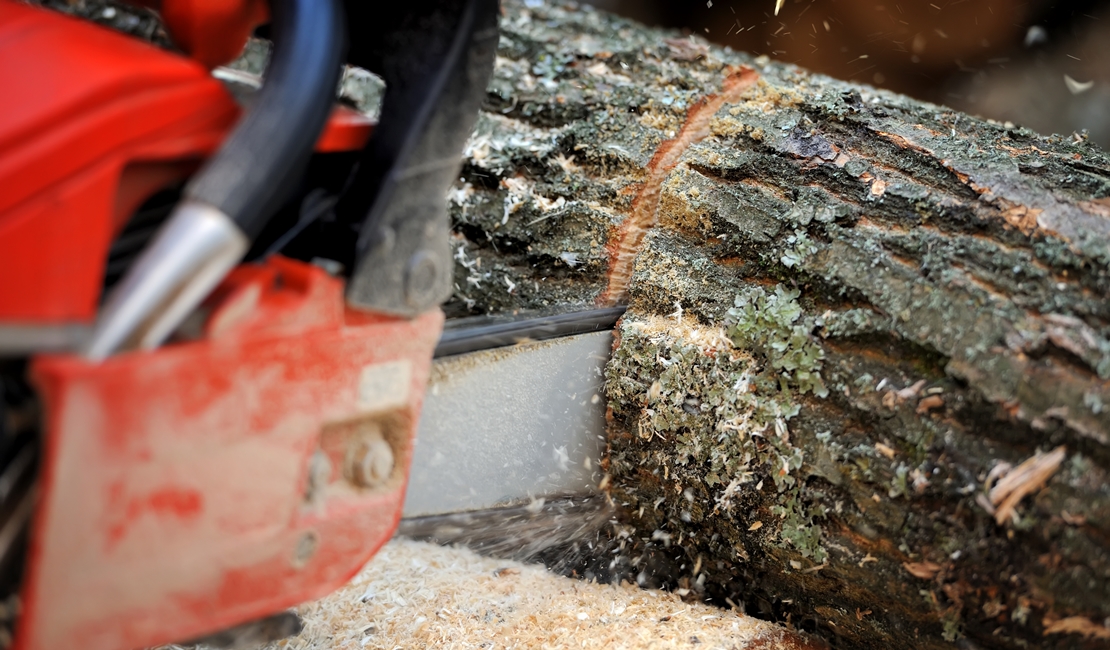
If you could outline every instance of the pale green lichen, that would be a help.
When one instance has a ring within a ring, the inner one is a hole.
[[[1084,394],[1084,405],[1086,406],[1096,415],[1101,413],[1104,407],[1103,401],[1100,395],[1094,392],[1089,391]]]
[[[797,301],[799,290],[777,286],[771,294],[759,287],[751,287],[736,297],[735,307],[728,312],[730,321],[729,334],[735,344],[766,356],[772,368],[777,370],[781,390],[787,392],[792,386],[803,393],[811,392],[818,397],[825,397],[829,394],[819,372],[825,352],[812,339],[809,333],[814,325],[807,319],[801,319],[802,310]]]
[[[709,509],[730,513],[744,486],[770,479],[777,494],[770,509],[781,521],[781,544],[820,564],[827,559],[827,551],[821,544],[822,530],[815,522],[825,517],[825,508],[808,503],[801,490],[805,454],[792,443],[788,423],[800,411],[797,396],[808,393],[824,398],[828,393],[820,374],[823,352],[808,334],[814,324],[803,318],[797,291],[776,287],[769,291],[755,287],[738,296],[723,326],[704,326],[688,315],[626,319],[621,326],[621,341],[607,370],[607,390],[616,415],[625,415],[619,404],[641,404],[633,426],[643,444],[666,444],[669,458],[661,477],[680,486],[696,480],[704,484],[712,498]]]
[[[817,324],[822,327],[821,335],[826,338],[847,337],[879,332],[889,332],[891,328],[891,319],[871,309],[861,308],[852,308],[841,311],[831,312],[831,311],[819,318]]]
[[[960,623],[960,619],[958,614],[946,614],[943,619],[943,630],[942,635],[945,640],[951,643],[956,641],[963,636]]]
[[[908,482],[908,477],[911,469],[904,463],[899,463],[895,471],[888,494],[889,498],[896,498],[902,496],[908,496],[910,493],[910,488]]]
[[[819,250],[820,246],[815,242],[803,231],[799,229],[786,239],[787,247],[782,253],[780,257],[780,262],[789,269],[799,265],[808,257]]]
[[[823,516],[823,512],[815,512],[804,504],[797,489],[792,489],[779,499],[779,503],[771,507],[771,512],[782,519],[780,538],[790,544],[800,552],[803,557],[809,558],[820,564],[826,561],[828,557],[827,551],[821,544],[822,529],[813,522],[819,516]]]

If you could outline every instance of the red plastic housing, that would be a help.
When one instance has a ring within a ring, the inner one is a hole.
[[[23,650],[73,647],[120,650],[189,639],[267,615],[327,593],[344,584],[392,534],[400,515],[415,429],[432,353],[443,322],[439,311],[406,321],[346,310],[340,281],[311,266],[274,257],[265,266],[238,267],[211,297],[194,339],[151,352],[124,354],[95,365],[73,356],[38,356],[31,366],[46,420],[41,478],[14,646]],[[109,244],[140,203],[159,189],[188,177],[221,143],[241,112],[228,92],[203,65],[98,26],[9,0],[0,0],[0,242],[0,325],[44,326],[91,322],[96,314]],[[343,108],[336,109],[316,148],[318,152],[362,148],[373,126],[365,117]],[[385,482],[368,487],[345,469],[363,451],[370,429],[387,442],[395,463]],[[221,38],[242,39],[242,26],[256,19],[257,0],[245,0],[246,13],[229,17]],[[201,35],[203,26],[182,7],[220,9],[216,0],[181,0],[175,20]],[[209,63],[227,55],[227,44],[192,43]]]
[[[229,92],[201,64],[99,26],[9,0],[0,0],[0,147],[0,315],[0,327],[89,323],[94,319],[100,296],[109,244],[137,207],[154,192],[187,177],[218,147],[241,112]],[[372,121],[355,111],[337,106],[316,147],[325,152],[361,149],[372,131]],[[212,0],[172,2],[179,23],[197,28],[182,11],[193,5],[213,8]],[[243,35],[236,32],[229,37],[241,47]],[[257,8],[258,2],[243,2],[244,6]]]
[[[268,4],[263,0],[132,0],[133,4],[151,6],[159,11],[163,21],[174,42],[193,59],[210,68],[230,62],[239,54],[254,28],[268,20]]]
[[[332,591],[347,582],[392,534],[400,517],[416,425],[434,347],[443,324],[438,310],[410,321],[370,316],[344,309],[341,282],[312,266],[275,257],[265,266],[242,266],[215,293],[202,340],[172,345],[153,352],[121,355],[96,365],[71,356],[39,357],[32,374],[43,398],[47,424],[40,504],[35,517],[16,646],[22,650],[79,647],[89,650],[121,650],[192,638],[263,616]],[[383,431],[396,462],[388,481],[375,488],[360,487],[343,471],[367,426]]]
[[[0,321],[27,325],[92,321],[103,282],[105,258],[113,234],[149,194],[192,171],[221,141],[240,113],[230,94],[203,66],[110,30],[20,3],[0,0],[0,139],[0,310]]]

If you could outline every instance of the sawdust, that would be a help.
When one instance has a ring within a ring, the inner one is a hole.
[[[604,585],[558,576],[540,566],[482,557],[469,550],[401,539],[391,540],[348,586],[329,596],[298,609],[306,625],[300,635],[267,646],[268,650],[371,648],[588,648],[667,648],[678,647],[788,649],[811,647],[804,639],[772,624],[700,603],[686,603],[672,593],[641,589],[632,585]]]

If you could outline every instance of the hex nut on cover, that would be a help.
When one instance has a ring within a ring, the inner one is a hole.
[[[358,487],[373,488],[381,486],[391,477],[395,463],[394,454],[391,446],[382,433],[381,425],[377,423],[367,423],[359,433],[350,440],[345,466],[347,480]]]

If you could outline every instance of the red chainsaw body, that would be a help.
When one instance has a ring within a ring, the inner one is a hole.
[[[253,619],[333,591],[351,578],[393,532],[400,517],[414,434],[432,353],[443,323],[438,310],[413,320],[378,318],[344,309],[341,283],[315,267],[275,257],[266,267],[240,267],[217,291],[204,339],[144,353],[123,354],[96,365],[71,356],[39,357],[32,372],[45,400],[47,428],[41,499],[32,537],[18,647],[26,650],[66,647],[76,640],[87,650],[143,647],[171,639],[184,639]],[[344,455],[367,422],[383,428],[397,460],[391,479],[376,489],[359,488],[343,474]],[[309,484],[317,451],[328,457],[327,482],[312,495]]]
[[[217,148],[241,112],[227,89],[201,64],[99,26],[9,0],[0,0],[0,101],[0,255],[0,324],[51,325],[92,322],[97,312],[108,246],[137,207],[153,193],[188,176]],[[338,105],[318,143],[318,151],[332,152],[361,149],[371,133],[372,123],[359,113]],[[187,16],[180,1],[173,3],[183,22]],[[234,33],[241,47],[246,34]]]
[[[44,422],[41,469],[14,647],[25,650],[67,647],[118,650],[189,639],[258,618],[329,592],[347,582],[391,535],[400,516],[415,430],[431,358],[444,318],[438,309],[411,320],[352,311],[344,305],[342,281],[311,265],[273,256],[265,265],[244,265],[232,272],[206,302],[191,339],[94,363],[69,354],[33,357],[30,374],[41,398]],[[91,322],[97,314],[108,248],[135,209],[154,192],[189,176],[217,149],[241,112],[229,93],[207,70],[235,45],[194,41],[195,61],[97,26],[10,0],[0,2],[0,211],[0,326],[49,326]],[[368,489],[343,470],[366,426],[384,433],[395,460],[389,479]],[[222,12],[235,19],[216,32],[241,41],[265,10],[250,0],[237,13],[216,2],[179,0],[166,16],[202,35],[194,10]],[[317,151],[359,150],[370,136],[371,121],[350,109],[337,108],[317,144]]]
[[[199,64],[98,26],[15,2],[0,2],[0,109],[0,260],[4,260],[0,281],[0,321],[30,325],[90,321],[95,317],[111,237],[147,196],[192,172],[203,158],[215,150],[240,112],[227,90]]]

